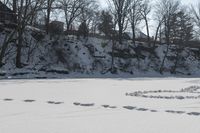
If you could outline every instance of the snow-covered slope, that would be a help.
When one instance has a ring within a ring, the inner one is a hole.
[[[59,38],[51,40],[47,35],[43,39],[39,39],[33,35],[32,31],[28,30],[25,34],[26,45],[23,47],[22,56],[22,61],[25,66],[21,69],[16,69],[15,64],[16,48],[15,44],[10,44],[6,51],[6,55],[3,61],[6,64],[0,68],[0,78],[32,78],[36,77],[40,78],[45,77],[69,77],[65,74],[91,74],[89,75],[105,74],[109,75],[112,61],[111,53],[112,51],[112,42],[108,40],[104,39],[99,39],[94,37],[90,37],[87,39],[78,39],[74,36],[60,36]],[[120,75],[145,76],[160,76],[159,72],[167,47],[166,45],[158,45],[154,48],[150,48],[144,43],[137,42],[137,45],[135,46],[129,41],[125,41],[123,45],[118,44],[115,46],[114,59],[114,63],[115,73]],[[195,48],[189,48],[185,47],[179,54],[180,58],[177,63],[177,68],[174,75],[189,75],[196,76],[200,75],[199,60],[199,50]],[[168,76],[172,75],[171,71],[174,66],[176,57],[176,52],[174,52],[175,47],[171,44],[166,60],[164,64],[164,76]],[[2,45],[3,40],[5,35],[0,33],[0,44]]]

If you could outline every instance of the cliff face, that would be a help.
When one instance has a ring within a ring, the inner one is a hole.
[[[58,74],[68,74],[72,73],[83,74],[106,74],[111,73],[112,58],[112,54],[114,57],[113,74],[124,74],[142,76],[142,75],[147,76],[159,75],[162,62],[165,57],[165,60],[163,66],[163,75],[190,75],[194,76],[199,75],[199,59],[200,55],[199,53],[199,49],[195,48],[191,48],[187,47],[181,48],[175,45],[170,45],[168,53],[166,54],[167,45],[157,45],[155,48],[149,47],[144,43],[138,42],[135,47],[130,41],[125,41],[123,45],[116,44],[113,54],[112,53],[112,42],[108,40],[92,37],[85,39],[82,38],[78,39],[74,36],[61,36],[54,38],[50,40],[48,36],[39,35],[34,32],[28,29],[24,36],[24,44],[22,54],[22,60],[24,67],[21,69],[15,69],[16,44],[12,42],[7,47],[5,55],[3,59],[3,65],[0,69],[2,75],[12,75],[16,76],[25,75],[39,75],[43,74],[47,75],[55,73]],[[0,33],[0,43],[1,49],[6,37],[6,33]],[[20,74],[14,74],[16,73],[22,73]]]

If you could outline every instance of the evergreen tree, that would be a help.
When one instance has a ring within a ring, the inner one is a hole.
[[[193,26],[191,18],[188,14],[183,11],[181,11],[176,14],[175,13],[172,20],[173,22],[172,29],[171,33],[172,31],[172,37],[173,43],[179,44],[181,44],[179,45],[186,44],[191,40],[193,39]]]
[[[102,12],[100,17],[101,21],[102,22],[100,22],[98,27],[99,31],[103,33],[108,37],[110,38],[112,33],[113,27],[113,22],[112,21],[113,19],[109,12],[103,11]]]
[[[83,36],[84,38],[88,37],[89,31],[88,27],[85,21],[81,23],[78,29],[78,34],[79,36]]]

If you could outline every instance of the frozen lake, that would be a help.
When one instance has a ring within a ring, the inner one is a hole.
[[[0,80],[0,133],[134,133],[200,133],[200,79],[194,78],[164,78],[158,79],[154,78],[138,79],[72,79],[50,80]]]

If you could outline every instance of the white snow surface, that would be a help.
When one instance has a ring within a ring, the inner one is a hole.
[[[0,133],[200,133],[200,115],[188,115],[192,112],[200,113],[200,103],[199,99],[185,99],[181,100],[175,99],[151,99],[147,98],[126,96],[126,93],[131,93],[137,91],[145,91],[166,90],[177,91],[187,87],[200,85],[200,79],[190,78],[162,78],[158,79],[154,78],[131,78],[123,79],[117,78],[113,79],[105,78],[93,79],[85,78],[85,79],[35,80],[0,80]],[[47,101],[64,102],[60,104],[49,104]],[[124,106],[135,107],[137,108],[132,110],[124,108]],[[88,104],[90,106],[85,106],[75,105],[74,103]],[[181,113],[172,113],[166,112],[167,110],[183,112]],[[114,107],[112,108],[105,108],[101,105],[109,105]],[[32,102],[24,102],[24,100],[36,100]],[[195,95],[196,97],[197,94],[188,93],[189,96]],[[141,109],[148,109],[145,111],[138,111]],[[176,95],[183,95],[181,94],[173,94]],[[164,95],[171,95],[167,93]]]

